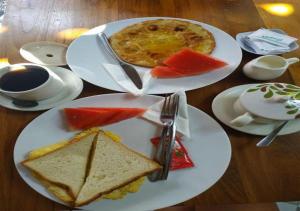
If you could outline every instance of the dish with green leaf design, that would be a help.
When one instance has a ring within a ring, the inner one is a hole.
[[[239,98],[239,103],[249,112],[257,116],[269,119],[276,120],[289,120],[297,118],[300,118],[300,87],[291,84],[279,83],[265,83],[256,85],[248,89],[241,94]]]

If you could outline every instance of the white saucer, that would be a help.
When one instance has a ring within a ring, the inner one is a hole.
[[[28,111],[36,111],[49,109],[57,106],[64,103],[72,100],[76,98],[81,92],[83,88],[83,83],[81,79],[71,71],[67,69],[59,67],[47,67],[50,69],[54,72],[64,81],[65,85],[63,91],[57,95],[53,97],[44,100],[38,101],[38,106],[26,108],[27,107],[19,107],[13,104],[11,98],[2,94],[0,94],[0,104],[1,106],[15,110]]]
[[[268,54],[259,54],[252,48],[245,43],[247,42],[244,42],[244,38],[248,35],[254,32],[255,31],[249,31],[251,32],[246,32],[240,33],[236,35],[236,40],[242,49],[250,53],[256,54],[259,55],[271,55],[270,53]],[[275,55],[281,54],[293,51],[299,48],[299,45],[295,42],[290,45],[290,50],[288,51],[283,52],[274,54]],[[280,29],[269,29],[272,31],[283,34],[287,34],[285,32]]]
[[[274,130],[278,123],[265,124],[251,123],[248,125],[241,127],[237,127],[230,124],[231,120],[237,117],[237,115],[233,109],[233,104],[240,94],[246,89],[256,84],[246,84],[230,88],[222,92],[215,97],[212,103],[212,110],[214,114],[221,122],[230,127],[236,130],[246,133],[256,135],[265,135],[269,134],[273,130]],[[280,131],[279,135],[284,135],[294,133],[300,131],[300,119],[296,119],[294,120],[290,120],[286,126]]]
[[[20,53],[22,57],[28,61],[36,64],[54,66],[62,66],[67,64],[66,61],[66,53],[68,46],[64,44],[55,42],[45,41],[41,41],[37,42],[34,42],[28,43],[22,46],[20,50]]]

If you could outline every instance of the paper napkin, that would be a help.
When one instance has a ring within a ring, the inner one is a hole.
[[[135,85],[120,66],[115,64],[104,63],[102,64],[107,73],[111,76],[113,80],[117,82],[121,87],[130,93],[136,96],[140,96],[144,94],[149,85],[152,78],[150,71],[145,71],[145,72],[141,77],[143,83],[143,87],[142,89],[138,89]]]
[[[181,90],[176,93],[174,93],[179,95],[179,103],[178,114],[176,122],[177,131],[183,135],[189,138],[190,138],[190,134],[189,121],[188,115],[186,95],[184,91],[182,90]],[[156,123],[162,125],[162,122],[160,120],[160,115],[163,105],[164,99],[149,107],[142,117],[146,119]]]
[[[244,40],[248,46],[252,47],[257,53],[268,54],[274,54],[286,52],[290,50],[291,49],[290,45],[295,42],[297,41],[297,39],[293,37],[283,34],[278,33],[267,29],[262,28],[248,35],[244,38]]]

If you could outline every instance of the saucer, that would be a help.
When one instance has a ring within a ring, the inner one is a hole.
[[[236,86],[228,89],[222,92],[215,97],[212,103],[212,110],[214,114],[221,122],[230,127],[236,130],[246,133],[256,135],[267,135],[277,127],[281,122],[266,124],[251,123],[242,127],[237,127],[230,124],[231,120],[237,117],[237,115],[233,109],[233,105],[240,95],[244,91],[249,88],[259,84],[246,84],[244,85]],[[279,133],[279,135],[284,135],[294,133],[300,131],[300,119],[296,119],[294,120],[290,120],[287,124]]]
[[[247,45],[245,41],[244,40],[245,37],[250,34],[254,32],[255,31],[249,31],[251,32],[246,32],[240,33],[236,35],[236,40],[241,48],[246,51],[250,53],[252,53],[258,55],[277,55],[293,51],[299,48],[299,45],[295,42],[290,45],[290,50],[288,51],[283,52],[279,53],[271,54],[272,53],[265,54],[261,54],[257,53],[254,49]],[[285,32],[279,29],[269,29],[272,31],[282,34],[286,34]]]
[[[55,73],[63,80],[65,84],[63,90],[57,95],[53,97],[44,100],[38,101],[38,105],[34,107],[18,107],[12,103],[13,99],[9,97],[2,94],[0,94],[0,105],[7,108],[15,110],[28,111],[36,111],[49,109],[57,106],[66,102],[68,102],[76,98],[81,92],[83,88],[83,83],[81,79],[71,71],[67,69],[59,67],[47,67]]]
[[[20,50],[20,53],[23,58],[30,62],[41,65],[56,66],[62,66],[67,64],[66,61],[66,53],[68,46],[64,44],[55,42],[45,41],[40,41],[38,42],[34,42],[28,43],[22,46]]]

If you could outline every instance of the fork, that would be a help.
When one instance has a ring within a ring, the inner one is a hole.
[[[157,160],[163,167],[163,169],[152,174],[150,178],[151,181],[163,180],[167,179],[171,161],[172,155],[172,150],[174,145],[174,141],[176,132],[176,127],[175,122],[178,110],[179,96],[177,95],[172,95],[174,96],[165,97],[160,117],[160,119],[163,124],[163,128],[160,139],[159,145],[155,156],[155,160]]]

